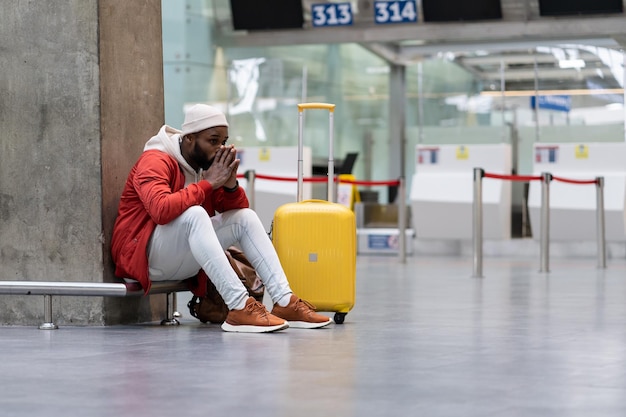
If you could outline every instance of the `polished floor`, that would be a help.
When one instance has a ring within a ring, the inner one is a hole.
[[[203,325],[184,314],[183,325],[175,328],[155,324],[103,327],[63,327],[55,331],[42,331],[32,327],[0,327],[0,416],[161,416],[180,417],[203,416],[487,416],[626,416],[626,259],[609,259],[608,269],[598,269],[594,258],[553,259],[550,273],[539,273],[537,258],[485,258],[483,279],[472,278],[471,257],[411,256],[404,265],[392,256],[360,256],[358,260],[357,303],[343,324],[317,330],[289,330],[273,334],[226,334],[216,325]],[[179,306],[185,306],[186,294],[180,294]]]

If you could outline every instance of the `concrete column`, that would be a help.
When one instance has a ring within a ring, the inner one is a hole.
[[[389,178],[398,178],[405,175],[406,139],[406,66],[390,63],[389,92],[389,115],[388,119],[389,141]],[[389,197],[389,203],[395,199],[395,195]]]
[[[128,173],[143,149],[145,142],[158,131],[164,122],[161,0],[100,0],[99,5],[100,80],[102,172],[102,223],[104,239],[104,281],[113,280],[113,266],[109,251],[112,229],[117,210],[118,201]],[[156,295],[147,299],[135,301],[124,299],[109,298],[105,300],[105,322],[110,323],[133,321],[137,315],[141,321],[162,319],[165,311],[165,295]]]
[[[70,0],[50,2],[26,2],[18,0],[5,0],[0,18],[0,152],[0,280],[83,281],[108,282],[113,280],[113,268],[108,249],[118,201],[127,173],[142,149],[143,144],[163,123],[163,92],[160,0]],[[58,324],[107,324],[158,319],[165,308],[164,295],[153,299],[104,299],[97,297],[56,298],[54,316]],[[0,295],[0,323],[37,325],[42,319],[42,301],[37,297]]]

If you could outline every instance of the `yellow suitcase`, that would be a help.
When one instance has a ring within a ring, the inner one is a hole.
[[[355,303],[356,271],[356,222],[354,212],[345,206],[332,202],[334,193],[334,177],[332,152],[333,148],[333,117],[335,105],[323,103],[307,103],[298,105],[299,117],[298,189],[297,202],[282,205],[275,211],[272,226],[272,240],[294,293],[315,305],[318,311],[335,312],[334,319],[337,324],[343,323],[346,315],[353,307]],[[303,169],[302,164],[302,119],[304,109],[324,109],[329,110],[330,127],[328,200],[302,200]]]

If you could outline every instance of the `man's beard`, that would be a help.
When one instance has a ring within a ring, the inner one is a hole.
[[[205,159],[204,162],[201,164],[198,165],[205,171],[208,170],[214,161],[214,158],[210,160],[207,162]]]
[[[200,168],[204,170],[205,170],[209,169],[212,164],[213,163],[215,158],[208,160],[205,157],[205,155],[201,150],[197,144],[194,147],[194,156],[195,161]]]

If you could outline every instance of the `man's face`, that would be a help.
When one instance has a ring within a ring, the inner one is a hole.
[[[208,169],[214,160],[216,153],[220,146],[226,145],[228,138],[228,128],[224,126],[219,126],[217,127],[209,128],[191,135],[193,145],[190,153],[190,157],[196,165],[204,170]]]

